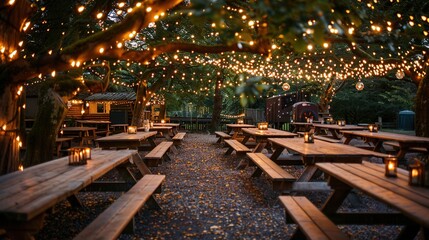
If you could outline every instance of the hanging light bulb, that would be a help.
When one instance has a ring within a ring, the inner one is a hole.
[[[358,91],[362,91],[364,88],[364,83],[359,80],[356,84],[355,86]]]
[[[404,76],[404,72],[400,70],[398,70],[395,75],[397,79],[402,79]]]
[[[287,83],[283,83],[282,88],[285,92],[286,91],[290,90],[290,85]]]

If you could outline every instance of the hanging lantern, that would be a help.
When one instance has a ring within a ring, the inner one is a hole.
[[[397,79],[402,79],[404,76],[404,72],[400,70],[398,70],[395,75]]]
[[[286,91],[290,90],[290,84],[286,83],[283,83],[282,88],[285,92]]]
[[[362,91],[364,88],[364,83],[360,81],[358,81],[355,86],[358,91]]]

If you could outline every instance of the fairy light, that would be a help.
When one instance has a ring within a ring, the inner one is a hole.
[[[77,10],[80,14],[81,13],[85,10],[85,7],[83,6],[79,6]]]

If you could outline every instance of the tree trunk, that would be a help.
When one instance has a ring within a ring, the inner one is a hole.
[[[27,149],[25,159],[25,166],[30,166],[42,163],[53,159],[53,156],[56,138],[67,112],[67,108],[63,99],[51,88],[46,87],[41,89],[39,93],[39,107],[35,121],[31,131],[28,136],[27,145]]]
[[[133,114],[131,125],[138,126],[142,126],[143,116],[146,104],[149,100],[148,98],[147,100],[147,83],[145,80],[141,80],[137,90],[136,97],[136,101],[134,105]]]
[[[0,173],[1,175],[18,170],[20,164],[19,149],[19,145],[23,137],[20,125],[22,107],[24,99],[23,93],[17,94],[20,86],[10,85],[3,85],[4,88],[0,90],[0,161]]]
[[[425,137],[429,137],[429,81],[429,69],[428,67],[425,76],[420,82],[418,86],[416,97],[416,129],[416,135],[419,136]]]
[[[217,75],[217,77],[214,95],[214,99],[212,115],[212,120],[210,126],[210,131],[212,132],[216,131],[218,126],[220,125],[222,108],[222,100],[223,100],[222,96],[221,87],[223,83],[223,76],[221,75]]]

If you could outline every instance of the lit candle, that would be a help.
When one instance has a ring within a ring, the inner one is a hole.
[[[412,169],[411,172],[411,182],[412,184],[416,184],[416,186],[419,182],[419,173],[418,169]]]
[[[385,159],[384,157],[385,167],[385,176],[390,177],[396,177],[397,175],[397,159],[394,157],[386,157]]]
[[[371,133],[372,131],[373,133],[374,127],[371,123],[370,125],[368,125],[369,130]]]

